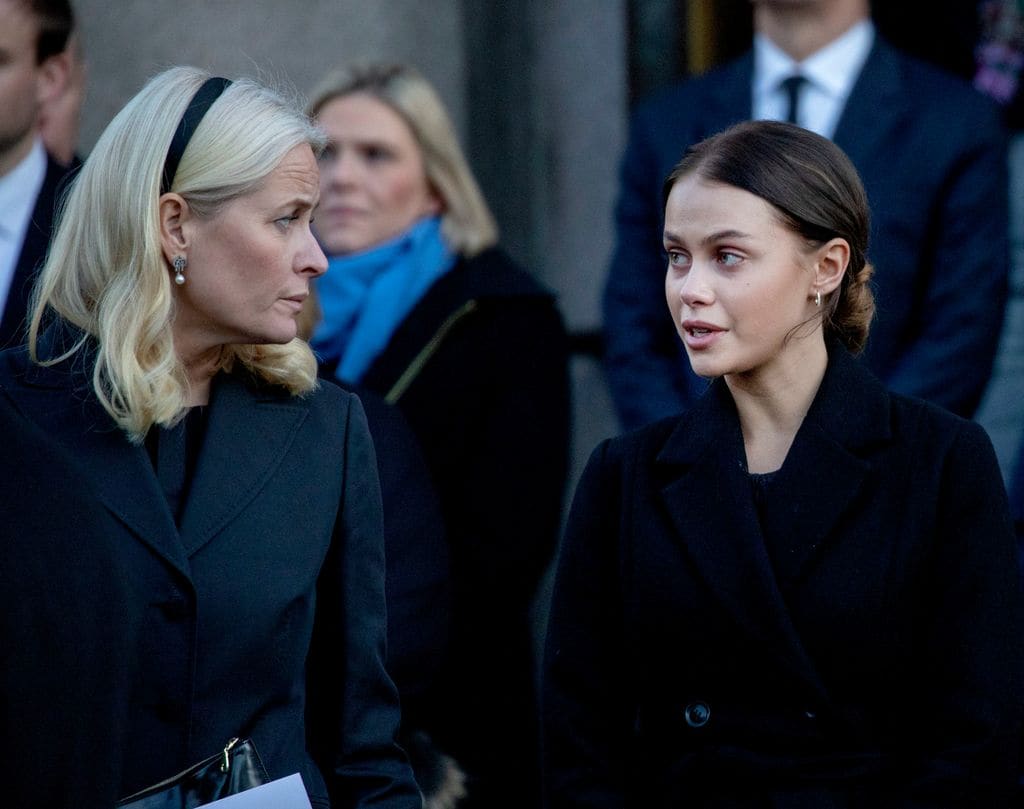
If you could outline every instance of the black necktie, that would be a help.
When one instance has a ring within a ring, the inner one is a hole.
[[[786,121],[793,124],[798,124],[799,96],[802,86],[806,83],[807,79],[801,75],[795,74],[784,79],[780,85],[787,95],[788,103],[788,107]]]

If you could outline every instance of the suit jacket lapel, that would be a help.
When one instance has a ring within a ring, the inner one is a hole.
[[[906,106],[898,55],[883,39],[877,37],[873,47],[851,91],[837,125],[833,139],[847,154],[856,166],[871,165],[874,152],[891,138],[904,119]]]
[[[285,456],[308,413],[308,406],[301,400],[278,392],[261,390],[249,385],[241,375],[223,374],[216,378],[211,396],[209,416],[193,479],[182,515],[180,531],[186,553],[191,556],[241,513],[257,497]]]
[[[25,386],[11,386],[7,391],[19,410],[50,435],[87,469],[101,502],[146,544],[186,577],[190,576],[189,566],[177,534],[173,518],[144,448],[132,444],[93,397],[89,377],[65,363],[49,368],[28,365],[26,354],[21,354],[25,359],[23,365]]]

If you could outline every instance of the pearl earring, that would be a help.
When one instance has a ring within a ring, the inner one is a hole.
[[[186,279],[183,271],[187,265],[187,262],[184,256],[178,255],[173,259],[174,279],[175,283],[180,286],[185,283]]]

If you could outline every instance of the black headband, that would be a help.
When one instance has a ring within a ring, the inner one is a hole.
[[[211,106],[231,83],[227,78],[213,77],[204,82],[191,100],[178,125],[168,150],[164,166],[161,185],[161,194],[167,193],[171,187],[183,154],[197,127]]]

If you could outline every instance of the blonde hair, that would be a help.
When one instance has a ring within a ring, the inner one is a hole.
[[[97,347],[92,380],[97,399],[132,440],[139,443],[153,424],[171,425],[183,416],[190,395],[185,369],[175,353],[172,334],[175,304],[171,278],[161,247],[159,213],[160,184],[169,142],[190,100],[209,75],[192,67],[174,67],[156,76],[120,111],[103,133],[75,181],[63,207],[52,245],[34,293],[28,345],[34,362],[53,365],[86,348],[94,337]],[[211,106],[184,151],[170,190],[181,195],[199,217],[210,217],[234,199],[256,190],[291,149],[306,143],[317,153],[323,148],[323,136],[295,104],[253,80],[234,81]],[[285,345],[224,345],[218,368],[230,371],[238,362],[258,378],[298,395],[311,391],[317,383],[315,358],[305,341],[295,339]],[[50,313],[79,328],[82,334],[70,349],[56,357],[38,357],[39,334]]]
[[[454,252],[470,257],[495,244],[498,238],[497,226],[461,149],[453,126],[441,100],[431,84],[413,68],[396,64],[364,64],[339,68],[326,75],[312,92],[308,112],[314,118],[325,105],[336,98],[357,93],[369,95],[393,109],[407,124],[419,146],[428,182],[443,201],[442,231],[449,246]]]

